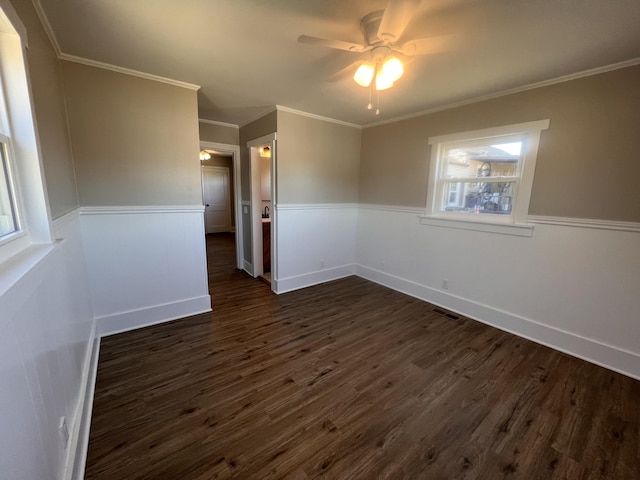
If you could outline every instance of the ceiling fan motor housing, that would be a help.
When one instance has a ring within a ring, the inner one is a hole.
[[[363,17],[360,23],[361,30],[365,41],[367,45],[372,46],[385,43],[384,41],[377,36],[378,30],[385,10],[377,10]]]

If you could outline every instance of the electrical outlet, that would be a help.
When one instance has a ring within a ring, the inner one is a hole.
[[[68,446],[69,440],[69,433],[68,426],[66,420],[66,416],[65,418],[64,416],[60,418],[59,427],[59,431],[62,442],[63,450],[66,450]]]
[[[447,279],[443,279],[442,282],[442,287],[444,290],[448,290],[449,286],[448,280]]]

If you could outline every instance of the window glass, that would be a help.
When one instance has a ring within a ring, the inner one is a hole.
[[[480,214],[503,215],[510,215],[520,169],[523,140],[512,141],[508,143],[497,143],[493,140],[479,144],[475,142],[468,145],[460,144],[445,148],[443,154],[445,167],[443,192],[445,196],[441,204],[441,211]]]
[[[0,238],[16,231],[17,227],[16,221],[15,208],[11,187],[7,144],[1,141],[0,146]]]

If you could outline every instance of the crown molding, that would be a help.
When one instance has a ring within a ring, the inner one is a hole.
[[[64,53],[61,49],[55,33],[41,4],[40,0],[32,0],[33,5],[47,35],[56,54],[59,59],[113,71],[150,80],[155,81],[193,90],[199,90],[201,86],[172,79],[118,66]]]
[[[37,14],[49,39],[57,57],[61,58],[60,57],[62,54],[57,38],[54,32],[46,14],[41,4],[40,0],[32,0],[32,3]]]
[[[396,122],[404,120],[418,117],[467,105],[501,97],[526,91],[553,85],[624,68],[635,66],[640,64],[640,56],[632,59],[617,63],[575,73],[514,88],[487,95],[476,97],[470,99],[433,108],[410,114],[400,116],[378,122],[367,124],[360,128],[368,128]]]
[[[335,119],[306,112],[302,111],[279,105],[276,105],[276,111],[282,111],[306,117],[324,121],[341,125],[348,126],[353,128],[362,129],[363,127],[359,125]]]
[[[216,125],[226,127],[234,128],[238,129],[239,127],[238,125],[229,123],[222,122],[211,120],[200,118],[198,119],[199,123],[202,123]]]
[[[95,67],[145,79],[180,87],[196,91],[200,89],[200,86],[193,84],[155,75],[106,63],[62,53],[58,57],[63,60]]]
[[[248,125],[253,122],[258,120],[275,111],[276,111],[276,107],[274,106],[270,107],[266,110],[256,115],[252,116],[249,120],[245,121],[239,125],[240,128],[244,127]]]

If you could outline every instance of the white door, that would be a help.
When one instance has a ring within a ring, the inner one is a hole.
[[[223,167],[203,166],[203,191],[205,207],[205,229],[206,233],[228,232],[231,231],[230,212],[229,180],[229,173],[228,168]]]

